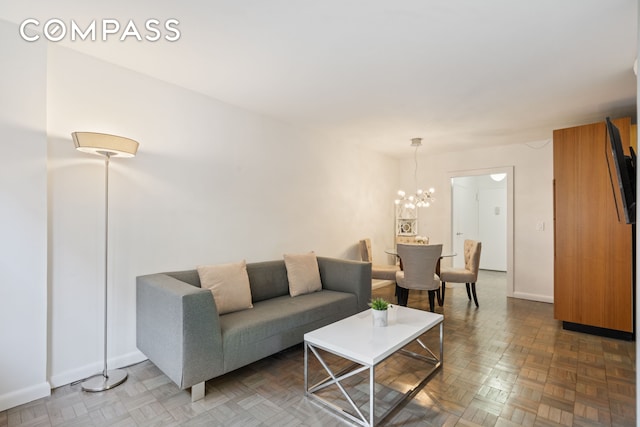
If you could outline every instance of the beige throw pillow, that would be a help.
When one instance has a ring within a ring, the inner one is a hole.
[[[284,259],[288,278],[290,295],[293,297],[313,292],[320,291],[322,287],[317,260],[315,253],[312,252],[307,254],[284,254]]]
[[[197,269],[200,279],[202,288],[210,289],[213,295],[217,309],[219,314],[223,314],[246,309],[253,307],[252,303],[250,286],[246,266],[246,261],[242,260],[241,262],[225,264],[204,266],[198,266]]]

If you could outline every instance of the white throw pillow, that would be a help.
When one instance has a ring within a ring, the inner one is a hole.
[[[197,267],[202,289],[211,289],[219,315],[223,314],[246,309],[253,307],[252,303],[250,285],[246,267],[246,260],[240,261],[242,262],[216,265],[199,266]]]
[[[312,252],[307,254],[284,254],[284,259],[288,278],[290,295],[293,297],[313,292],[320,291],[322,287],[317,260],[316,254]]]

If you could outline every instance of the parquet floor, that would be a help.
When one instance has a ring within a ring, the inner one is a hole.
[[[635,343],[597,337],[563,330],[553,318],[553,306],[549,304],[505,298],[505,274],[483,271],[478,282],[479,310],[468,301],[464,287],[448,288],[444,307],[435,309],[445,316],[445,351],[443,369],[409,401],[385,421],[386,426],[636,426]],[[303,397],[303,346],[299,345],[222,377],[207,382],[207,393],[204,400],[191,404],[189,392],[180,390],[149,361],[127,368],[130,377],[123,385],[103,393],[84,393],[78,384],[56,388],[50,397],[29,403],[0,413],[0,427],[31,426],[336,426],[348,424]],[[400,355],[387,360],[377,372],[377,378],[385,384],[379,388],[380,408],[397,394],[388,384],[401,391],[407,388],[421,369],[413,360]],[[354,377],[350,380],[354,399],[358,401],[367,386],[366,379]],[[425,309],[428,305],[426,294],[411,292],[409,307]],[[374,291],[375,296],[393,297],[393,288],[383,287]],[[437,334],[430,333],[425,336],[426,343],[436,348]],[[333,366],[342,363],[337,359],[329,357]],[[328,397],[336,391],[327,390]]]

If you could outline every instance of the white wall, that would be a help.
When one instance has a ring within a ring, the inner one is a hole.
[[[307,130],[295,128],[57,46],[49,46],[47,99],[49,148],[51,283],[51,382],[55,387],[100,371],[102,358],[103,164],[101,158],[74,151],[71,131],[95,131],[122,135],[140,141],[140,150],[134,159],[112,159],[110,187],[110,312],[109,355],[111,368],[143,359],[135,344],[135,277],[140,274],[193,268],[199,264],[227,262],[244,258],[249,262],[282,258],[282,254],[314,250],[318,255],[359,258],[355,243],[362,237],[372,237],[375,247],[374,257],[385,258],[384,249],[392,244],[393,199],[398,183],[398,162],[388,157],[331,140]]]
[[[479,193],[480,235],[479,240],[483,242],[482,249],[483,269],[499,271],[507,271],[507,219],[506,215],[507,207],[507,197],[506,188],[482,188]]]
[[[43,46],[27,45],[18,38],[15,26],[0,20],[0,44],[2,75],[0,90],[3,100],[0,104],[0,134],[2,139],[0,161],[0,411],[48,395],[46,347],[47,343],[47,205],[45,107],[46,58]]]
[[[549,302],[553,302],[553,155],[551,139],[544,141],[487,148],[457,153],[435,154],[431,155],[427,152],[419,157],[418,182],[423,187],[435,187],[437,200],[431,207],[420,211],[419,228],[421,233],[429,236],[432,243],[443,242],[445,251],[451,250],[451,201],[449,177],[452,172],[514,166],[514,282],[513,297]],[[404,188],[414,185],[414,164],[411,158],[401,161],[401,182]],[[545,231],[536,231],[537,222],[545,222]]]
[[[481,268],[498,271],[507,271],[507,179],[498,182],[492,179],[489,174],[484,175],[456,177],[452,179],[452,186],[464,186],[468,191],[459,194],[469,194],[473,200],[465,201],[458,206],[456,192],[453,193],[452,207],[454,220],[451,235],[454,252],[462,253],[464,239],[474,239],[482,242]],[[475,228],[471,230],[460,230],[464,233],[458,237],[458,242],[456,242],[456,227],[455,216],[462,216],[467,217],[463,224],[474,224]],[[457,256],[452,259],[454,267],[459,268],[464,267],[464,257]]]

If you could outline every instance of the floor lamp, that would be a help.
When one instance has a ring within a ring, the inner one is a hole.
[[[138,142],[127,138],[107,134],[88,132],[73,132],[72,136],[76,149],[80,151],[103,156],[105,160],[105,212],[104,217],[105,221],[104,276],[104,367],[102,372],[82,382],[82,389],[91,392],[98,392],[107,390],[122,384],[127,378],[127,372],[121,369],[113,370],[107,370],[107,332],[108,310],[108,226],[109,176],[109,163],[111,157],[134,157],[138,148]]]

